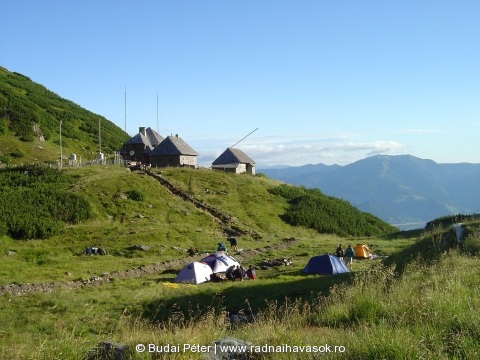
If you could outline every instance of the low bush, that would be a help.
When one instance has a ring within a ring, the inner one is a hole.
[[[135,189],[128,191],[127,194],[128,198],[135,201],[143,201],[145,197],[144,198],[144,194],[139,191]]]
[[[293,226],[302,226],[314,229],[321,233],[336,234],[342,236],[372,236],[396,231],[397,229],[376,217],[368,213],[362,212],[344,200],[324,195],[319,189],[308,189],[286,185],[281,185],[274,188],[270,189],[270,193],[284,197],[288,201],[290,205],[282,217],[284,221]]]
[[[3,194],[0,198],[0,235],[8,235],[15,239],[42,239],[58,234],[63,227],[65,223],[77,223],[88,219],[92,217],[90,204],[86,199],[79,195],[66,192],[65,188],[73,182],[73,178],[57,170],[46,168],[37,168],[20,168],[0,171],[0,190]]]

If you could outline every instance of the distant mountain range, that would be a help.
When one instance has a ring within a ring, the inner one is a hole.
[[[295,185],[302,185],[308,188],[318,188],[325,194],[346,200],[359,209],[370,213],[402,229],[423,227],[425,223],[436,218],[459,213],[468,214],[480,212],[480,164],[463,163],[447,164],[439,164],[431,160],[422,159],[408,155],[391,156],[377,155],[344,166],[319,164],[296,167],[257,169],[257,173],[263,173],[271,178]]]

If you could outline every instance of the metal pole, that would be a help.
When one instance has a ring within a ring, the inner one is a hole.
[[[257,130],[259,129],[257,128],[251,132],[236,143],[232,146],[230,147],[232,148],[242,141],[250,135]]]
[[[127,106],[127,98],[126,87],[125,85],[125,90],[124,107],[125,107],[124,111],[125,121],[124,130],[125,128],[125,134],[127,131],[127,112],[126,114]],[[124,144],[124,165],[126,168],[127,164],[127,149],[126,145],[127,139]]]
[[[62,120],[60,120],[60,168],[64,167],[63,166],[63,160],[62,143]]]
[[[99,117],[99,152],[101,155],[102,150],[101,152],[101,120]]]

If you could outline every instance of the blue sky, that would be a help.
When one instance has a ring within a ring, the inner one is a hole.
[[[440,0],[400,1],[268,0],[216,1],[158,0],[116,1],[2,0],[0,15],[0,66],[23,74],[60,95],[110,120],[123,129],[125,125],[125,88],[127,93],[127,132],[133,136],[141,125],[157,129],[157,93],[158,97],[158,130],[164,136],[176,133],[200,154],[199,162],[207,166],[221,153],[253,130],[259,129],[237,145],[255,160],[258,165],[347,164],[374,154],[409,154],[441,163],[460,162],[480,163],[480,4],[477,0],[444,1]]]

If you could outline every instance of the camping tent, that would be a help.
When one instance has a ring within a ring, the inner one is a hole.
[[[331,255],[322,255],[320,256],[315,256],[311,258],[306,266],[302,271],[308,274],[314,274],[331,275],[349,272],[348,268],[346,266],[338,257]]]
[[[213,253],[206,257],[200,260],[200,262],[208,264],[212,270],[213,273],[218,273],[225,272],[230,266],[235,265],[240,265],[233,257],[221,251],[216,251],[218,252]]]
[[[367,245],[361,244],[357,244],[354,248],[354,258],[359,259],[366,259],[370,257],[371,255],[371,253]]]
[[[212,272],[211,268],[207,265],[202,263],[197,262],[193,262],[184,266],[184,267],[178,274],[174,281],[184,283],[197,284],[209,281],[211,276]]]

